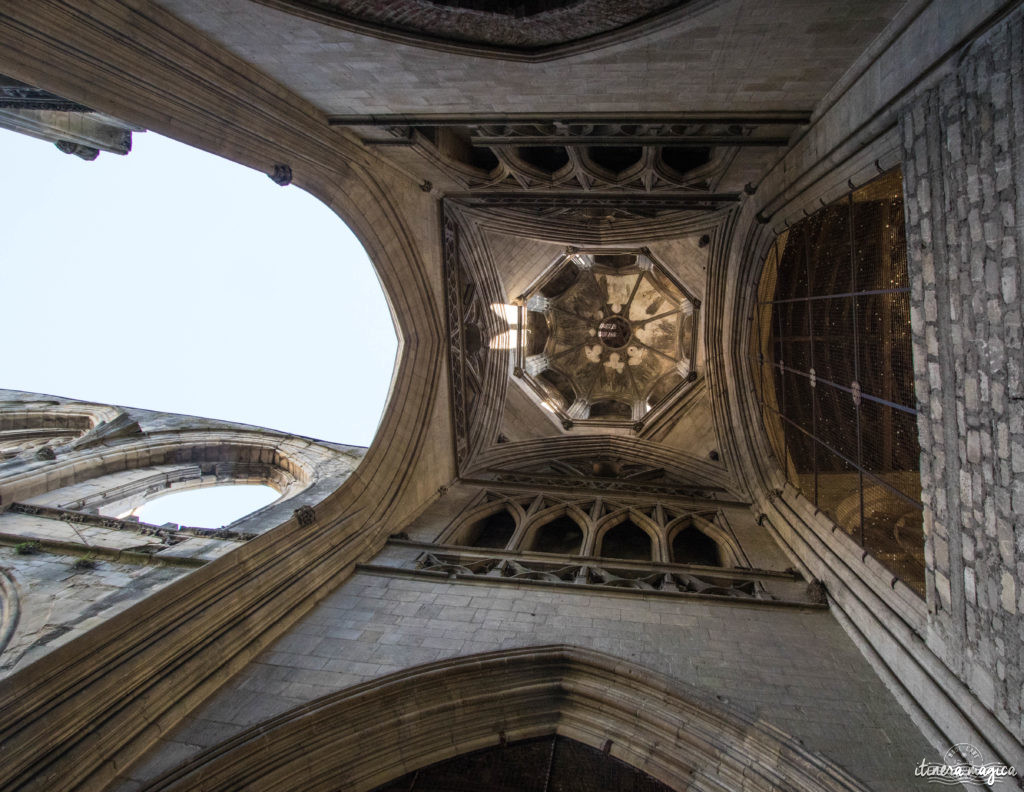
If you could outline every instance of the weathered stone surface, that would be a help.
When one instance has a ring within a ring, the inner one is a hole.
[[[202,710],[162,743],[149,759],[131,772],[122,789],[128,789],[248,726],[319,697],[410,666],[471,653],[534,646],[556,641],[598,650],[682,680],[755,719],[772,724],[795,736],[807,749],[822,752],[876,789],[916,789],[913,768],[931,749],[885,690],[871,669],[827,612],[794,610],[779,611],[707,602],[672,603],[540,589],[415,580],[358,573],[252,664]]]
[[[974,45],[953,74],[907,103],[901,118],[910,271],[913,303],[912,322],[922,458],[922,484],[931,575],[929,645],[1020,740],[1024,734],[1021,697],[1024,680],[1024,623],[1018,598],[1024,578],[1018,560],[1024,534],[1020,492],[1024,475],[1024,428],[1021,424],[1021,307],[1017,294],[1023,268],[1016,252],[1024,243],[1024,230],[1015,222],[1021,207],[1024,166],[1024,81],[1024,17],[1019,11]]]

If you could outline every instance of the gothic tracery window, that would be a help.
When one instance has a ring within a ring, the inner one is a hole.
[[[605,557],[632,560],[652,560],[652,545],[650,536],[631,520],[627,518],[609,530],[605,534],[601,543],[600,556]]]
[[[672,538],[671,547],[672,561],[676,563],[696,564],[711,566],[718,566],[722,564],[720,551],[715,541],[690,523],[676,532]]]
[[[538,552],[565,554],[575,554],[580,552],[583,538],[583,532],[573,519],[566,514],[551,520],[539,528],[534,536],[531,549]]]
[[[507,509],[501,509],[482,518],[471,525],[464,537],[462,544],[475,547],[500,549],[506,546],[514,533],[516,525],[515,519]]]

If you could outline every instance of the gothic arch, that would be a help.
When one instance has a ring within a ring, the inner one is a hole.
[[[464,515],[449,528],[440,539],[443,543],[472,546],[472,542],[467,540],[472,532],[475,525],[486,519],[503,511],[507,512],[513,518],[514,526],[506,546],[512,543],[516,533],[521,530],[526,512],[520,504],[511,499],[501,499],[480,504]]]
[[[603,555],[603,546],[608,534],[627,521],[639,528],[648,538],[650,542],[650,554],[648,560],[655,561],[666,561],[666,555],[663,536],[658,526],[638,509],[633,507],[628,507],[609,514],[600,520],[596,527],[591,555],[600,556],[604,558],[615,558]]]
[[[575,459],[599,456],[610,456],[625,462],[662,467],[690,483],[693,487],[720,492],[722,497],[735,497],[737,486],[729,473],[706,459],[690,456],[642,438],[607,435],[565,435],[499,444],[488,449],[473,461],[474,469],[492,469],[523,470],[533,464],[542,463],[551,459]]]
[[[285,436],[278,437],[260,433],[219,429],[207,431],[185,429],[178,433],[150,436],[113,446],[100,444],[81,451],[70,450],[53,461],[39,463],[31,470],[7,480],[0,494],[3,503],[30,498],[56,489],[114,473],[149,466],[189,463],[200,465],[243,465],[258,466],[281,472],[277,484],[296,482],[303,488],[315,482],[318,476],[318,466],[330,460],[335,454],[312,443],[298,443]],[[276,478],[273,473],[266,473],[266,483],[271,484]]]
[[[593,530],[590,518],[575,504],[567,503],[554,506],[529,516],[522,539],[517,548],[523,550],[532,550],[541,531],[560,517],[568,517],[579,528],[581,535],[579,548],[573,554],[580,554],[587,545]]]
[[[785,733],[711,701],[704,693],[635,664],[599,652],[563,645],[514,649],[449,659],[404,670],[324,697],[259,724],[202,753],[152,782],[147,792],[180,792],[200,788],[208,792],[245,788],[253,792],[274,792],[299,788],[313,792],[341,789],[362,792],[419,768],[475,750],[523,739],[556,734],[602,750],[677,789],[752,792],[867,792],[865,788],[827,758],[808,752]]]
[[[738,567],[749,566],[739,544],[731,534],[720,526],[713,520],[699,514],[685,514],[668,523],[666,527],[666,544],[670,552],[676,535],[691,525],[714,542],[717,546],[722,566],[731,567]]]

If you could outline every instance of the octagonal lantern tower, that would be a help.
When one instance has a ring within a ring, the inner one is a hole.
[[[694,370],[698,302],[646,249],[614,251],[567,251],[523,295],[524,310],[518,339],[517,358],[522,384],[544,407],[559,416],[567,429],[578,423],[639,428],[649,416],[686,390],[697,379]]]

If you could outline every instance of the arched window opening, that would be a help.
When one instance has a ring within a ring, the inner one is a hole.
[[[765,261],[751,341],[755,387],[770,442],[791,484],[895,575],[920,594],[924,591],[924,548],[916,400],[911,348],[910,291],[907,271],[901,172],[894,169],[791,227],[776,240]]]
[[[639,146],[590,146],[587,153],[594,163],[614,174],[620,173],[637,164],[643,156],[643,149]]]
[[[672,560],[676,563],[694,564],[712,566],[722,566],[720,551],[716,542],[697,528],[690,524],[675,534],[671,547]]]
[[[131,512],[142,522],[157,525],[171,523],[193,527],[216,528],[228,525],[277,500],[281,496],[277,491],[267,485],[224,485],[171,493],[154,498]]]
[[[662,161],[681,175],[685,175],[691,171],[706,165],[711,161],[711,148],[681,147],[666,146],[660,149]]]
[[[466,533],[462,543],[469,546],[496,549],[505,548],[510,540],[515,530],[516,524],[514,517],[507,509],[502,509],[483,518],[472,524]]]
[[[583,536],[583,532],[573,519],[565,514],[552,520],[538,529],[530,549],[539,552],[563,554],[573,554],[580,552]]]
[[[629,420],[632,416],[632,407],[627,403],[616,400],[607,399],[595,402],[590,406],[589,417],[594,418],[610,418],[622,420]]]
[[[537,146],[533,147],[519,147],[518,156],[525,162],[548,174],[553,174],[569,163],[569,157],[565,148],[560,146]]]
[[[630,560],[650,560],[652,556],[651,540],[648,534],[631,520],[627,519],[608,531],[604,537],[601,548],[600,556]]]

